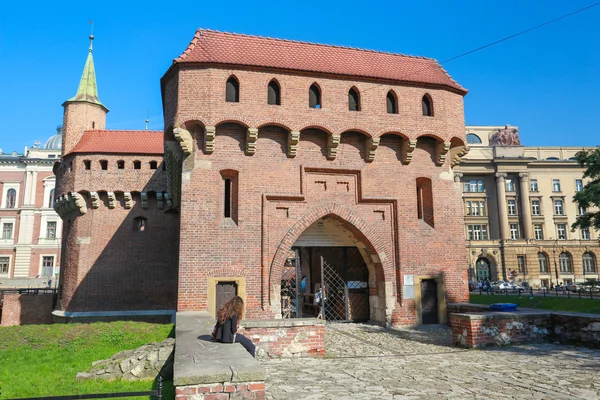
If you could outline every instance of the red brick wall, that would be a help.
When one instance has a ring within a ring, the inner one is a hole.
[[[325,326],[321,325],[286,327],[244,327],[241,332],[245,336],[249,338],[255,344],[257,357],[262,358],[296,357],[303,356],[325,356]]]
[[[269,307],[276,300],[273,291],[280,278],[283,256],[306,227],[325,215],[341,219],[364,245],[377,282],[372,282],[371,294],[397,297],[397,303],[379,306],[394,310],[391,323],[412,323],[416,319],[414,300],[401,299],[400,284],[403,274],[443,275],[448,301],[467,301],[460,187],[454,183],[448,158],[442,167],[436,164],[435,141],[423,137],[436,137],[438,141],[464,140],[463,100],[461,95],[441,89],[387,84],[236,69],[196,69],[186,66],[166,77],[165,114],[195,133],[194,169],[184,173],[182,189],[178,310],[206,310],[206,282],[208,276],[246,276],[249,318],[270,318],[277,315],[277,309]],[[222,217],[223,187],[222,170],[238,170],[238,224],[231,224]],[[416,179],[420,177],[431,179],[435,228],[420,225],[417,218]],[[224,102],[225,80],[234,73],[240,83],[240,103]],[[281,85],[282,106],[266,105],[267,83],[275,77]],[[308,109],[308,87],[316,80],[322,89],[322,109]],[[215,153],[205,154],[203,129],[195,130],[195,125],[216,127]],[[361,112],[347,110],[347,91],[353,85],[361,92]],[[246,127],[259,128],[255,155],[245,155]],[[288,130],[301,130],[296,158],[286,156]],[[342,134],[336,160],[327,159],[327,140],[330,133]],[[399,99],[400,114],[387,114],[385,100],[388,89],[394,89]],[[374,162],[365,162],[365,146],[369,136],[381,138]],[[402,164],[402,149],[408,139],[420,138],[409,165]],[[422,117],[421,98],[426,92],[432,95],[436,117]],[[384,294],[385,282],[393,284]],[[165,126],[173,125],[167,118]]]
[[[192,400],[196,399],[211,400],[245,399],[252,400],[261,400],[265,399],[265,382],[245,382],[241,383],[224,383],[183,386],[179,386],[175,388],[175,400]]]
[[[2,317],[1,326],[10,326],[32,324],[48,324],[52,323],[52,319],[53,303],[55,295],[51,294],[3,294]]]
[[[106,117],[106,111],[99,106],[83,102],[72,102],[74,103],[65,104],[63,118],[62,153],[67,155],[80,140],[84,131],[94,129],[101,130],[105,129]]]

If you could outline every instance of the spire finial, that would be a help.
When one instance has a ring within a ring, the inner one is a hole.
[[[147,109],[147,116],[145,122],[145,130],[148,130],[149,118],[149,113]]]
[[[93,30],[93,22],[92,20],[88,20],[88,23],[89,21],[91,27],[90,28],[90,33],[89,37],[90,41],[89,51],[91,54],[92,50],[92,44],[94,39]]]

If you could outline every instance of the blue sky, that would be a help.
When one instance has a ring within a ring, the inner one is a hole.
[[[36,140],[45,141],[62,122],[62,103],[75,94],[87,53],[89,28],[88,19],[94,19],[94,54],[100,99],[110,110],[107,121],[107,129],[143,129],[147,111],[152,129],[163,128],[159,79],[175,58],[185,49],[198,27],[241,33],[356,47],[431,57],[441,61],[594,3],[594,0],[570,0],[439,1],[319,2],[238,2],[179,1],[167,2],[106,0],[86,2],[65,0],[60,2],[36,1],[3,3],[0,18],[0,145],[4,152],[15,150],[21,152]],[[600,144],[600,131],[597,121],[600,100],[600,5],[587,11],[443,65],[450,74],[470,92],[465,98],[465,120],[470,125],[518,125],[524,145],[556,145],[583,146]]]

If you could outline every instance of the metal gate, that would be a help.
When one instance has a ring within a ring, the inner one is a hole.
[[[328,321],[346,321],[357,322],[366,321],[370,318],[368,283],[368,272],[358,249],[354,248],[344,248],[337,257],[326,258],[321,255],[321,269],[322,283],[320,296],[321,310],[321,316]]]
[[[300,282],[298,278],[301,276],[300,269],[299,251],[295,248],[295,257],[287,259],[284,268],[281,283],[281,306],[282,318],[298,318],[302,317],[301,312],[302,308],[300,292],[299,286]]]

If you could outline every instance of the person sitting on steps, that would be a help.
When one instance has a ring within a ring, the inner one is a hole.
[[[212,333],[212,339],[224,343],[239,343],[255,358],[255,346],[251,340],[240,334],[237,334],[240,328],[239,321],[242,317],[244,305],[242,298],[238,296],[234,296],[220,307],[217,313],[217,321]]]

